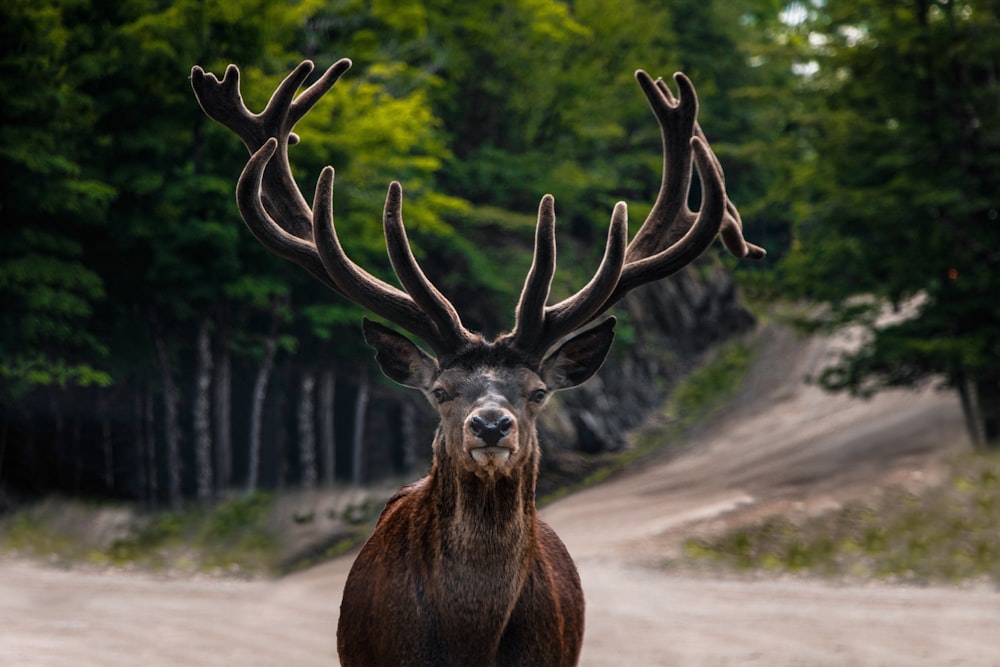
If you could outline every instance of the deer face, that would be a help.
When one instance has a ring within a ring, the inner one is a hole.
[[[488,365],[471,368],[451,367],[439,372],[426,394],[439,411],[448,455],[462,468],[479,476],[491,477],[508,472],[533,456],[535,448],[535,421],[549,394],[549,388],[537,373],[527,368]]]
[[[609,318],[600,325],[576,334],[541,362],[536,363],[504,342],[478,342],[454,357],[442,368],[437,361],[403,336],[381,325],[366,320],[364,324],[365,339],[377,350],[377,359],[384,373],[396,382],[421,390],[440,413],[444,454],[461,469],[486,480],[511,474],[536,458],[538,447],[535,425],[537,418],[552,392],[578,385],[593,375],[603,363],[613,339],[614,318]]]

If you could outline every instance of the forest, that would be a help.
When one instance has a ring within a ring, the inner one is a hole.
[[[239,65],[247,106],[259,112],[279,81],[305,58],[321,71],[344,56],[355,64],[300,124],[291,166],[308,197],[323,166],[337,167],[336,224],[353,259],[384,278],[390,275],[381,232],[381,206],[390,180],[404,184],[408,234],[425,268],[476,328],[493,333],[507,328],[527,266],[538,201],[545,192],[556,196],[562,253],[553,296],[582,283],[598,258],[613,203],[627,200],[631,220],[643,220],[661,177],[657,130],[632,76],[639,67],[665,79],[683,70],[698,88],[701,124],[725,169],[729,195],[741,211],[747,238],[769,250],[767,260],[749,266],[718,255],[745,294],[756,300],[794,300],[812,304],[807,328],[861,327],[864,343],[818,378],[829,390],[867,393],[932,380],[959,392],[973,443],[983,448],[1000,444],[1000,0],[619,0],[612,11],[600,0],[522,0],[457,3],[434,0],[247,0],[7,0],[0,13],[0,499],[54,492],[83,497],[114,497],[167,506],[210,501],[228,491],[372,481],[366,416],[389,390],[360,335],[361,309],[336,298],[311,276],[263,250],[240,222],[233,189],[247,156],[241,142],[201,112],[188,80],[194,64],[221,76],[230,62]],[[398,473],[415,466],[412,442],[387,452]],[[406,433],[418,409],[403,403],[384,418]]]

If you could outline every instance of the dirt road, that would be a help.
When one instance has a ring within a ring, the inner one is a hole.
[[[815,512],[895,483],[918,485],[932,481],[944,456],[965,445],[956,399],[931,391],[883,394],[868,403],[826,395],[801,380],[820,366],[828,348],[818,343],[800,345],[777,340],[728,415],[698,435],[685,455],[657,462],[549,506],[542,512],[568,545],[581,570],[588,606],[584,666],[627,665],[893,666],[930,665],[1000,666],[1000,593],[992,589],[915,588],[863,582],[846,585],[784,577],[737,578],[713,576],[661,566],[665,557],[676,554],[684,536],[714,531],[767,514]],[[23,667],[312,666],[336,664],[334,634],[342,586],[352,559],[343,558],[277,581],[174,580],[142,574],[61,570],[23,561],[0,561],[0,666]]]

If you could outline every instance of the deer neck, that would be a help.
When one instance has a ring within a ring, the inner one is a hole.
[[[480,562],[486,557],[509,561],[513,552],[524,552],[533,542],[536,533],[537,517],[534,500],[538,463],[536,454],[508,475],[485,479],[462,469],[446,455],[436,456],[431,473],[431,478],[440,521],[441,545],[457,559],[468,558]],[[436,450],[442,452],[447,450],[443,447]]]
[[[429,567],[437,572],[427,593],[429,598],[436,599],[434,619],[443,639],[448,645],[450,654],[461,658],[456,664],[493,665],[504,628],[521,594],[532,560],[537,538],[537,515],[534,503],[535,482],[537,475],[537,456],[515,474],[486,481],[471,473],[459,473],[456,465],[445,456],[436,456],[429,478],[429,491],[436,506],[437,525],[428,545],[435,554]],[[477,641],[469,642],[470,632],[476,633]]]

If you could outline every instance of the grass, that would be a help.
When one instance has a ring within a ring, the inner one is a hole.
[[[873,578],[917,584],[986,580],[1000,586],[1000,453],[967,454],[953,461],[945,482],[914,495],[902,489],[890,489],[874,502],[853,504],[797,523],[779,515],[710,540],[690,540],[683,546],[686,559],[744,571],[776,571],[842,578]]]
[[[271,494],[260,493],[227,500],[210,507],[202,507],[173,512],[137,515],[117,506],[65,500],[51,500],[25,508],[4,519],[0,526],[0,551],[21,554],[58,563],[87,563],[100,566],[127,566],[156,571],[204,572],[234,576],[259,576],[277,573],[280,560],[280,545],[268,526],[268,518],[274,499]],[[106,529],[100,525],[114,523]]]

